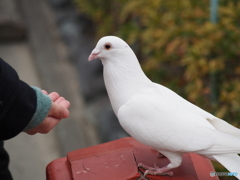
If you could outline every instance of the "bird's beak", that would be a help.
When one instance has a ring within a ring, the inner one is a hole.
[[[88,61],[91,61],[98,58],[98,54],[99,55],[101,51],[96,49],[94,49],[90,55],[88,59]]]

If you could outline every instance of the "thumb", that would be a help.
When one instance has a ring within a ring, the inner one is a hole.
[[[67,118],[69,114],[69,112],[63,105],[53,102],[52,101],[52,105],[49,112],[49,116],[51,116],[57,119]]]

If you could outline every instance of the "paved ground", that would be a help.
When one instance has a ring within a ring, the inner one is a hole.
[[[17,0],[18,4],[27,28],[28,34],[28,39],[22,42],[0,43],[0,56],[17,70],[21,79],[31,85],[38,86],[49,91],[56,91],[71,101],[71,107],[70,111],[71,115],[68,119],[64,120],[52,131],[46,135],[36,135],[32,136],[22,133],[16,137],[5,142],[5,146],[10,155],[11,161],[10,168],[15,180],[45,180],[45,168],[48,163],[57,158],[65,156],[67,152],[93,145],[98,143],[94,129],[86,120],[85,116],[84,103],[79,88],[80,85],[77,79],[76,71],[68,59],[67,51],[60,39],[56,28],[54,24],[53,16],[45,1],[21,0]]]

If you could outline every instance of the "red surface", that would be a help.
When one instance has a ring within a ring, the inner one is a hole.
[[[70,169],[70,165],[67,158],[65,157],[53,161],[47,166],[46,170],[47,180],[73,180]]]
[[[144,170],[139,171],[137,164],[141,162],[151,167],[156,162],[159,167],[166,166],[169,162],[167,158],[158,158],[158,152],[153,150],[149,147],[141,144],[132,138],[123,138],[118,140],[70,152],[66,158],[57,159],[49,164],[47,168],[47,179],[50,180],[121,180],[136,180],[141,177]],[[181,166],[172,170],[174,177],[162,176],[158,176],[146,175],[149,180],[186,180],[217,180],[217,177],[210,177],[210,171],[214,171],[214,170],[210,161],[198,155],[190,153],[192,154],[183,154],[183,161]]]
[[[202,156],[192,153],[189,153],[189,154],[191,157],[194,167],[197,171],[196,172],[199,180],[200,179],[209,179],[209,175],[211,171],[215,171],[213,166],[210,160],[207,159],[202,157]],[[218,177],[214,177],[216,178],[215,179],[219,179]],[[211,178],[212,179],[214,179],[215,178]]]

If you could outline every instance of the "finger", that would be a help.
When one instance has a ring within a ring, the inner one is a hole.
[[[47,94],[49,93],[45,90],[41,90],[43,94],[49,95]]]
[[[66,100],[65,100],[60,103],[60,104],[64,106],[64,107],[68,109],[70,106],[70,102]]]
[[[57,119],[60,119],[68,117],[69,113],[69,112],[64,106],[57,103],[53,102],[51,108],[49,112],[49,115],[52,116]]]
[[[54,103],[59,97],[59,94],[55,92],[53,92],[49,94],[49,96]]]
[[[60,97],[55,101],[55,102],[62,105],[66,108],[68,109],[70,106],[70,102],[65,99],[66,98]]]
[[[59,97],[55,102],[59,104],[66,99],[62,97]]]

